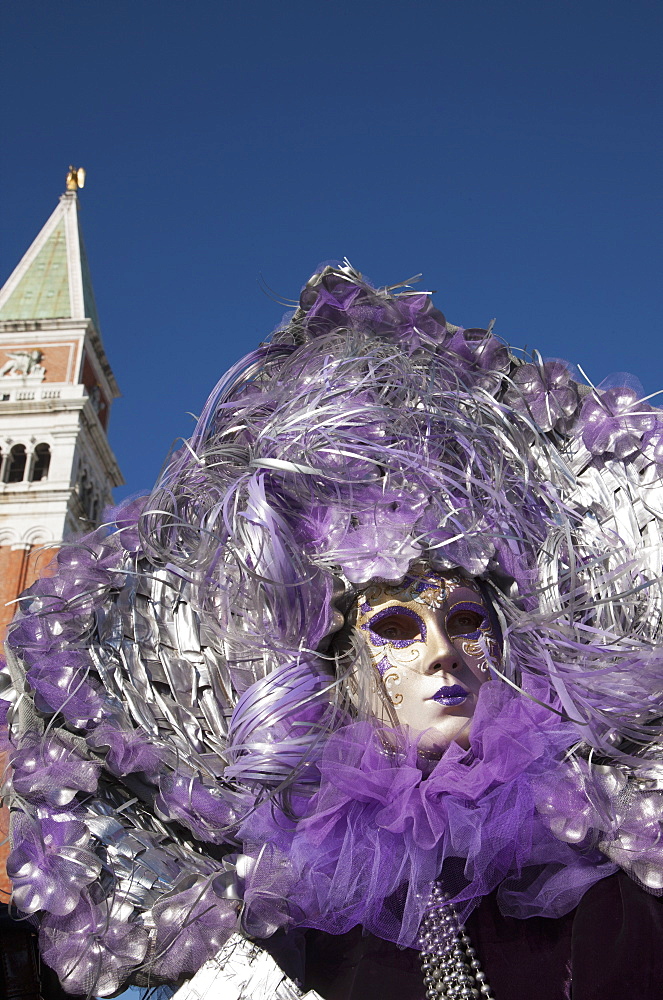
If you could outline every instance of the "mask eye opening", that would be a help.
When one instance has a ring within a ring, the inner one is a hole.
[[[421,617],[409,607],[397,605],[392,605],[381,609],[360,627],[369,632],[370,641],[375,645],[393,644],[397,646],[408,645],[414,641],[426,641],[426,626]]]
[[[415,619],[396,611],[382,618],[377,622],[370,622],[370,633],[388,642],[413,641],[422,639],[421,630]]]
[[[481,628],[485,626],[488,621],[487,611],[477,606],[455,606],[447,615],[445,626],[447,634],[450,638],[463,637],[477,634]]]

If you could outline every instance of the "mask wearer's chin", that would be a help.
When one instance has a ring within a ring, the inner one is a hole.
[[[431,728],[417,735],[417,750],[418,756],[439,760],[453,743],[458,745],[464,750],[469,750],[470,744],[470,731],[472,719],[458,719],[459,726],[455,732],[450,730],[442,731],[435,728]]]
[[[417,766],[425,773],[430,772],[452,746],[459,748],[461,752],[470,750],[470,731],[472,719],[469,720],[458,720],[464,723],[459,729],[455,737],[440,731],[433,727],[423,731],[414,730],[408,726],[397,726],[396,728],[380,727],[380,738],[386,751],[405,754],[415,746]]]

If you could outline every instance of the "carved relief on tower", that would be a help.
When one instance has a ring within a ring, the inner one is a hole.
[[[0,368],[0,375],[3,379],[17,377],[27,382],[43,382],[46,372],[45,367],[40,363],[43,358],[43,352],[39,349],[6,350],[7,359]]]
[[[74,383],[75,377],[76,351],[77,345],[73,342],[44,343],[39,348],[30,344],[3,345],[0,349],[0,392],[13,389],[32,387],[42,382]]]

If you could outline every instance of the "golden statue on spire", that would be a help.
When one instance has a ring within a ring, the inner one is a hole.
[[[66,180],[66,191],[76,191],[83,188],[85,183],[86,172],[84,168],[80,167],[76,168],[70,164]]]

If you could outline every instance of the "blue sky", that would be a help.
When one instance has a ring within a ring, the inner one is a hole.
[[[117,497],[150,488],[173,441],[192,430],[192,418],[223,371],[273,329],[285,310],[262,290],[261,283],[290,299],[320,262],[345,256],[377,284],[392,283],[420,272],[450,321],[474,327],[497,317],[496,332],[511,342],[579,363],[597,381],[613,372],[632,371],[649,393],[663,387],[663,342],[660,329],[663,5],[657,0],[417,0],[378,3],[371,0],[244,0],[20,1],[3,11],[1,66],[4,153],[0,166],[0,280],[4,280],[56,204],[69,162],[87,167],[89,181],[81,196],[83,225],[107,351],[123,392],[111,419],[111,440],[128,484]]]

